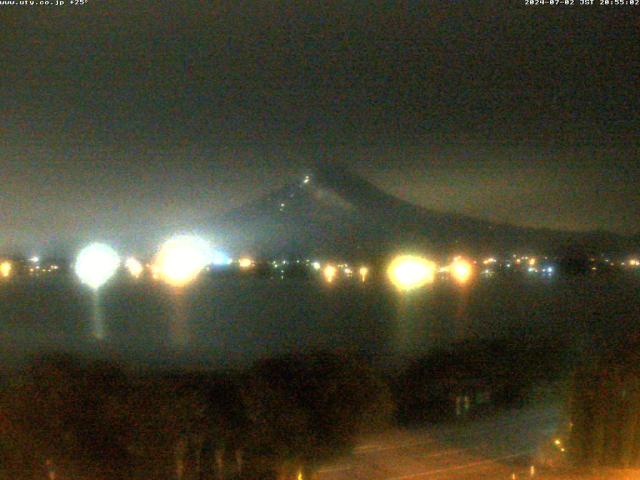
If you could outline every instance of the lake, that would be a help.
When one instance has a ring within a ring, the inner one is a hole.
[[[463,288],[444,280],[411,294],[401,294],[384,282],[343,281],[328,285],[316,279],[268,279],[249,277],[205,277],[181,293],[153,281],[136,282],[123,277],[104,287],[95,305],[93,293],[72,279],[62,276],[46,278],[16,280],[0,283],[0,357],[6,365],[18,364],[32,355],[44,351],[66,351],[90,356],[114,358],[142,366],[162,367],[183,366],[231,367],[244,366],[260,358],[279,354],[325,349],[353,350],[368,355],[382,364],[412,357],[437,346],[461,339],[503,337],[525,342],[544,337],[567,338],[580,349],[594,341],[597,348],[634,336],[640,331],[640,277],[629,272],[602,276],[557,276],[553,278],[536,278],[516,275],[479,278]],[[97,322],[101,323],[101,341],[95,338]]]

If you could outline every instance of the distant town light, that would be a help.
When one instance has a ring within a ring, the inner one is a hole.
[[[37,263],[41,260],[40,259],[38,256],[34,256],[30,258],[29,261],[33,263]]]
[[[433,282],[435,278],[436,266],[433,262],[422,257],[410,255],[402,255],[397,257],[392,261],[387,270],[388,277],[397,288],[402,291],[408,291],[416,289]]]
[[[252,267],[254,263],[252,259],[247,257],[244,257],[239,259],[238,263],[240,268],[244,269],[248,269]]]
[[[483,260],[483,264],[486,265],[490,264],[495,263],[497,262],[496,258],[492,257],[490,257]]]
[[[332,283],[337,273],[337,268],[330,264],[324,267],[323,274],[325,278],[325,279],[328,283]]]
[[[144,269],[143,265],[134,257],[129,257],[125,262],[125,268],[128,270],[132,277],[136,278],[140,277]]]
[[[366,282],[367,277],[369,273],[369,269],[366,267],[364,266],[359,269],[359,273],[361,280],[363,283]]]
[[[312,263],[312,268],[317,271],[320,270],[321,266],[322,265],[318,262],[316,261]]]
[[[151,264],[147,266],[151,272],[153,281],[154,280],[156,280],[160,279],[161,274],[160,269],[157,265],[153,264]]]
[[[81,282],[87,285],[94,290],[98,290],[103,285],[115,274],[120,265],[120,259],[116,251],[106,244],[98,243],[93,243],[80,251],[76,260],[74,270]]]
[[[13,267],[12,263],[7,260],[0,263],[0,275],[4,278],[9,278],[11,275]]]
[[[468,282],[471,277],[473,272],[473,268],[472,264],[468,261],[460,257],[456,257],[450,267],[451,275],[458,284],[464,284]]]

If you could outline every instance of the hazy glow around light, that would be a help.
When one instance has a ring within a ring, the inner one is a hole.
[[[11,275],[12,269],[13,267],[11,262],[9,261],[3,261],[0,265],[0,274],[3,278],[7,278]]]
[[[322,265],[318,262],[316,261],[312,263],[312,266],[315,271],[320,270],[321,266]]]
[[[125,266],[131,275],[135,278],[139,278],[142,273],[144,269],[143,265],[134,257],[130,257],[125,261]]]
[[[473,267],[471,263],[463,258],[457,257],[453,262],[450,267],[450,272],[455,281],[460,284],[464,284],[468,282],[472,275],[473,271]]]
[[[120,259],[117,253],[110,246],[100,243],[93,243],[81,250],[76,260],[75,267],[75,271],[81,282],[96,290],[106,283],[114,274],[120,266]]]
[[[206,241],[198,237],[185,235],[182,235],[171,238],[163,244],[156,258],[155,264],[158,270],[160,277],[167,283],[173,286],[183,286],[191,282],[196,278],[203,268],[210,264],[214,261],[213,253]]]
[[[388,267],[387,272],[390,280],[399,290],[408,291],[421,287],[434,281],[436,269],[436,265],[432,262],[422,257],[409,255],[403,255],[395,258]]]
[[[210,258],[207,264],[211,264],[217,266],[224,266],[232,264],[232,259],[225,253],[219,250],[214,250],[209,252]],[[192,238],[197,238],[196,236]],[[209,248],[207,245],[207,249]]]

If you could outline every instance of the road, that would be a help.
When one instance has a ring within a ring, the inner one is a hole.
[[[457,424],[410,430],[395,430],[362,439],[352,454],[321,468],[317,476],[318,480],[397,480],[448,479],[456,480],[511,479],[538,478],[537,471],[532,475],[530,458],[542,441],[549,438],[555,432],[560,420],[560,410],[553,405],[506,412],[488,418]]]

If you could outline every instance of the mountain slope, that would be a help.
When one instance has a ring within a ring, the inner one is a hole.
[[[563,244],[584,242],[601,245],[609,250],[623,248],[628,239],[606,232],[580,233],[528,228],[491,222],[457,214],[436,212],[401,200],[381,190],[366,180],[338,164],[326,164],[318,167],[311,173],[276,191],[229,213],[213,223],[212,228],[227,247],[236,253],[249,252],[261,255],[341,255],[349,258],[374,255],[404,248],[428,249],[440,252],[458,252],[479,253],[558,249]]]

